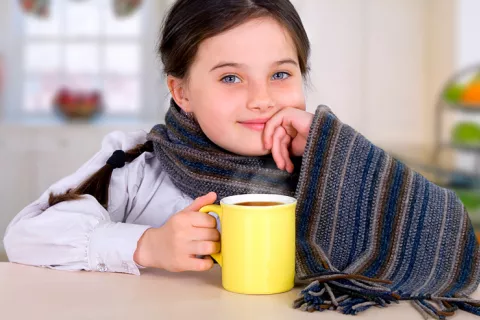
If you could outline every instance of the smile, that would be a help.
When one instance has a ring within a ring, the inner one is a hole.
[[[271,118],[263,118],[259,119],[255,119],[244,121],[239,122],[239,123],[248,128],[257,131],[263,131],[265,127],[265,125],[269,120]]]
[[[240,123],[244,126],[250,129],[257,131],[263,131],[265,127],[265,124],[263,123]]]

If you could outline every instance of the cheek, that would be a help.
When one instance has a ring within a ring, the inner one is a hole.
[[[224,139],[228,139],[235,121],[236,121],[234,103],[226,103],[227,99],[217,99],[215,100],[210,100],[203,104],[203,107],[197,108],[198,112],[195,112],[197,119],[202,129],[209,139],[217,143]]]
[[[290,107],[297,108],[302,110],[306,110],[304,90],[302,84],[294,83],[289,83],[291,84],[286,84],[282,86],[278,86],[275,90],[275,100],[279,109]]]
[[[205,78],[202,82],[198,81],[191,89],[191,95],[194,112],[198,114],[202,113],[207,116],[215,115],[216,116],[225,116],[232,112],[233,108],[238,108],[238,105],[241,105],[242,101],[245,103],[244,94],[244,90],[242,90],[237,86],[228,86],[219,82],[214,78]]]

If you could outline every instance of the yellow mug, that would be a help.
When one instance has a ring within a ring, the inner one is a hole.
[[[214,212],[219,216],[221,233],[221,253],[211,255],[222,268],[222,285],[228,291],[246,294],[271,294],[289,291],[293,288],[295,275],[295,211],[297,203],[295,198],[281,195],[261,194],[246,194],[223,198],[218,205],[210,205],[203,207],[200,211],[205,213]]]

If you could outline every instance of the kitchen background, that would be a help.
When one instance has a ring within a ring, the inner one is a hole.
[[[71,173],[99,149],[102,136],[113,130],[147,130],[155,123],[161,122],[169,99],[155,49],[160,24],[164,13],[172,1],[164,0],[1,0],[0,8],[0,233],[2,237],[8,222],[24,207],[33,201],[55,181]],[[312,112],[319,103],[329,105],[340,118],[378,145],[383,147],[438,183],[455,189],[468,208],[473,220],[480,222],[479,198],[476,159],[480,144],[480,129],[476,111],[480,111],[480,76],[475,77],[480,70],[480,44],[478,40],[480,0],[294,0],[309,35],[312,45],[310,85],[308,91],[308,109]],[[87,118],[100,105],[103,111]],[[6,258],[0,242],[0,261]]]

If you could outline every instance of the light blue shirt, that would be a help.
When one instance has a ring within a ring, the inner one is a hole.
[[[37,200],[26,207],[11,221],[5,233],[4,244],[9,260],[13,262],[65,270],[80,270],[116,272],[139,274],[139,268],[132,259],[139,239],[148,227],[160,227],[173,215],[191,204],[193,200],[174,186],[169,176],[160,169],[160,164],[153,153],[144,153],[132,162],[121,168],[113,170],[109,191],[108,211],[101,206],[96,199],[89,195],[84,196],[81,200],[64,202],[51,207],[47,206],[50,192],[61,193],[76,186],[104,165],[115,149],[127,150],[146,141],[146,132],[142,131],[127,133],[116,131],[107,135],[103,140],[101,150],[73,174],[55,183]]]

